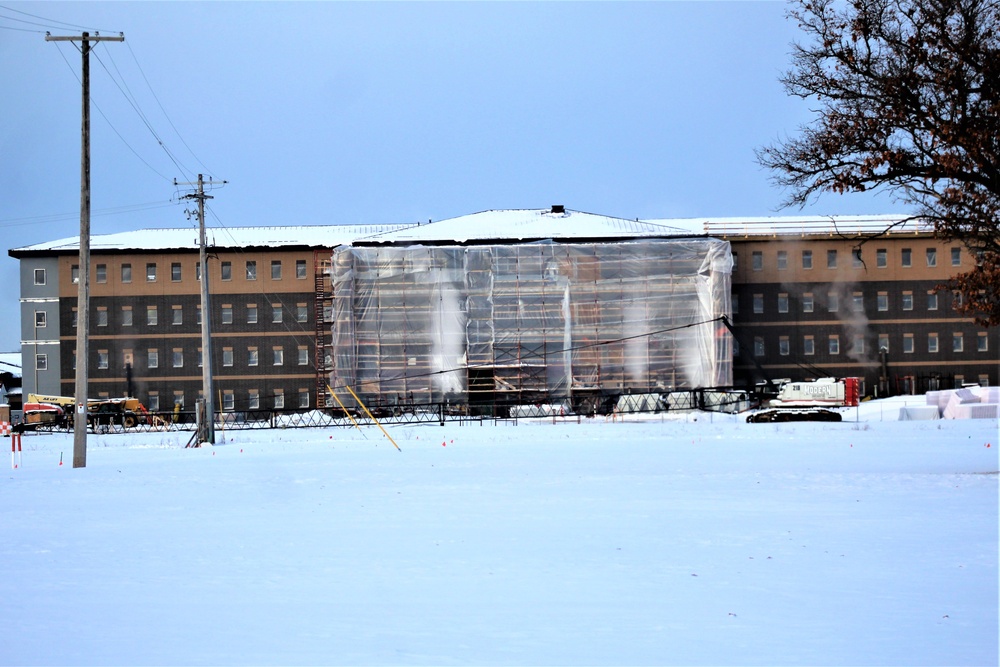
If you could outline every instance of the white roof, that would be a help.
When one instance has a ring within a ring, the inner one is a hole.
[[[300,246],[327,248],[349,244],[360,238],[409,226],[396,224],[375,225],[332,225],[206,228],[206,238],[208,246],[230,248]],[[199,233],[197,228],[161,228],[139,230],[91,236],[90,244],[92,252],[115,250],[170,250],[199,248]],[[78,236],[15,249],[11,252],[26,251],[69,251],[79,249]]]
[[[889,229],[889,233],[933,232],[933,224],[921,217],[899,214],[882,215],[826,216],[798,216],[701,218],[651,220],[647,222],[688,230],[689,233],[707,234],[713,236],[766,236],[875,233]]]
[[[21,376],[22,368],[22,357],[20,352],[14,353],[0,353],[0,372],[9,372],[19,377]]]
[[[431,241],[453,241],[457,243],[497,240],[578,239],[677,236],[692,235],[688,230],[673,227],[663,221],[639,221],[569,210],[554,212],[550,209],[517,209],[513,210],[492,210],[404,228],[360,240],[379,243],[415,243]]]
[[[932,232],[934,227],[922,219],[905,215],[695,218],[632,220],[570,210],[555,212],[551,209],[513,209],[488,211],[422,224],[334,225],[208,228],[208,246],[223,248],[274,247],[299,246],[329,248],[361,242],[376,243],[467,242],[471,241],[512,240],[676,237],[681,236],[761,236],[872,233],[891,228],[890,232]],[[157,250],[198,249],[198,229],[193,227],[180,229],[147,229],[91,236],[91,252],[115,250]],[[19,252],[65,252],[78,250],[78,236],[10,250],[13,255]]]

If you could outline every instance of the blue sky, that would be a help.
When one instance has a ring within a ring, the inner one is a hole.
[[[79,231],[80,151],[80,54],[70,43],[45,42],[44,33],[78,35],[85,29],[125,35],[126,43],[98,43],[92,56],[92,234],[143,228],[191,226],[172,181],[193,181],[199,172],[227,182],[210,203],[209,226],[416,222],[500,208],[539,208],[559,203],[576,210],[630,218],[798,214],[799,210],[779,210],[782,195],[754,160],[754,148],[791,134],[810,119],[809,104],[786,97],[777,79],[789,62],[790,43],[801,36],[782,2],[503,3],[181,2],[0,2],[0,154],[0,228],[8,248],[73,236]],[[805,209],[807,215],[901,213],[890,197],[827,195]],[[17,308],[17,262],[2,253],[3,309]],[[0,350],[17,350],[19,330],[10,318],[0,331]]]

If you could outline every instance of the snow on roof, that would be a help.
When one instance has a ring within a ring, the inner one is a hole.
[[[364,225],[325,225],[207,228],[206,233],[208,246],[227,248],[300,246],[326,248],[349,244],[361,238],[410,226],[398,224],[368,224]],[[199,248],[198,228],[159,228],[137,230],[108,234],[92,235],[90,242],[92,252],[115,250],[170,250]],[[14,249],[10,253],[27,252],[46,252],[77,251],[79,247],[78,236]]]
[[[401,229],[358,240],[367,243],[415,243],[431,241],[453,241],[459,243],[474,241],[502,240],[575,239],[681,236],[690,236],[690,232],[684,229],[672,227],[662,222],[630,220],[554,207],[550,209],[491,210]]]
[[[0,353],[0,372],[9,372],[16,376],[20,376],[22,371],[22,358],[21,353],[17,352],[18,353]]]
[[[731,217],[719,218],[661,219],[645,221],[653,223],[688,230],[689,233],[697,233],[720,237],[731,236],[767,236],[876,233],[889,229],[889,233],[933,232],[933,225],[929,221],[915,216],[899,214],[885,214],[887,215],[821,216]]]

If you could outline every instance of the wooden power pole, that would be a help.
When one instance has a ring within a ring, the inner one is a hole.
[[[78,292],[77,309],[77,334],[75,387],[73,468],[86,467],[89,339],[90,218],[90,140],[89,55],[91,42],[108,41],[124,41],[123,33],[116,36],[102,36],[83,32],[81,36],[56,36],[46,33],[45,41],[80,41],[82,58],[82,138],[81,161],[81,189]]]
[[[197,185],[197,193],[185,195],[185,199],[196,199],[198,203],[201,295],[201,325],[204,419],[200,424],[199,443],[214,444],[214,406],[212,380],[211,330],[210,328],[211,314],[209,298],[209,274],[207,262],[205,219],[205,200],[214,198],[204,192],[205,181],[201,173],[196,183],[178,183],[175,179],[174,186]],[[209,179],[209,186],[213,185],[213,181]]]

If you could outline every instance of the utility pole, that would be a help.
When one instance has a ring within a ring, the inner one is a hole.
[[[87,425],[89,338],[90,214],[90,140],[89,55],[91,42],[110,41],[124,41],[124,34],[109,37],[83,32],[81,36],[56,36],[46,33],[45,41],[80,41],[82,58],[82,126],[80,227],[79,250],[79,272],[77,310],[77,335],[76,358],[73,468],[85,467],[87,450]]]
[[[204,418],[202,422],[199,442],[214,444],[214,407],[212,381],[211,331],[210,327],[211,313],[209,302],[209,273],[207,263],[205,220],[204,208],[206,199],[213,199],[210,195],[205,194],[204,189],[205,182],[201,173],[196,183],[181,183],[174,181],[175,187],[197,185],[197,193],[185,195],[184,199],[196,199],[198,203],[201,293],[201,333],[202,351]],[[214,183],[210,177],[208,183],[211,187]]]

